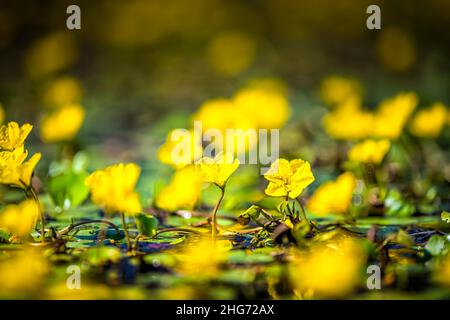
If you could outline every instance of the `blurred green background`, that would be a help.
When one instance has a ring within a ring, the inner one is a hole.
[[[169,127],[182,126],[189,115],[206,99],[230,95],[251,78],[276,77],[286,82],[290,90],[294,113],[320,103],[317,94],[320,80],[333,73],[360,78],[365,86],[364,104],[369,107],[401,90],[412,90],[417,92],[424,104],[438,100],[448,104],[450,99],[449,62],[450,43],[449,24],[450,2],[446,0],[414,1],[319,0],[313,1],[284,0],[240,1],[235,0],[147,1],[138,0],[122,1],[31,1],[20,0],[0,2],[0,102],[6,110],[6,119],[36,123],[42,106],[42,92],[51,81],[63,76],[75,77],[81,82],[83,89],[82,105],[88,110],[79,138],[89,144],[109,142],[110,154],[119,158],[135,158],[118,152],[123,144],[129,146],[137,140],[129,138],[129,132],[140,133],[148,149],[162,143]],[[81,7],[82,30],[69,31],[66,27],[66,7],[75,3]],[[382,30],[368,30],[366,26],[366,7],[374,3],[381,7]]]

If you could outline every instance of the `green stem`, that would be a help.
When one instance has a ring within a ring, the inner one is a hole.
[[[225,187],[219,187],[221,191],[221,195],[215,207],[214,208],[211,218],[212,232],[212,238],[215,239],[217,235],[218,231],[217,222],[217,213],[225,194]]]
[[[28,186],[30,187],[26,188],[26,192],[24,192],[28,195],[35,201],[38,208],[41,226],[40,225],[41,233],[41,240],[44,244],[45,240],[45,221],[44,214],[41,207],[39,199],[33,187],[32,186]]]
[[[61,235],[66,235],[73,230],[81,226],[91,224],[106,224],[114,228],[117,234],[120,234],[120,230],[118,228],[115,224],[111,222],[106,220],[102,220],[98,219],[99,220],[92,220],[79,222],[75,224],[72,224],[72,223],[67,227],[63,229],[58,232],[58,235],[63,236]]]
[[[129,235],[125,219],[125,213],[122,212],[121,215],[122,223],[124,230],[126,239],[127,247],[127,251],[130,251],[131,248],[131,244]]]
[[[172,232],[176,232],[187,233],[202,234],[199,231],[187,228],[164,228],[166,229],[161,229],[156,232],[156,234],[151,238],[155,238],[159,235],[163,233]]]
[[[295,199],[299,205],[300,209],[300,210],[302,214],[303,219],[308,222],[311,227],[315,229],[315,227],[310,220],[308,220],[306,216],[306,212],[302,203],[298,198]]]

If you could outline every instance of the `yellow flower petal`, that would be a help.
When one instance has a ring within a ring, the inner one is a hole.
[[[293,199],[297,198],[309,184],[311,184],[315,179],[312,173],[310,165],[308,162],[301,159],[296,159],[289,161],[285,159],[278,159],[273,163],[271,167],[264,176],[269,182],[269,184],[265,191],[267,195],[276,197],[281,196],[288,196]]]
[[[91,174],[86,180],[86,185],[90,188],[92,201],[103,208],[108,213],[129,213],[133,214],[142,212],[142,209],[139,196],[134,190],[140,175],[141,170],[138,165],[131,163],[126,165],[121,163],[116,165],[109,166],[102,170],[98,170]]]

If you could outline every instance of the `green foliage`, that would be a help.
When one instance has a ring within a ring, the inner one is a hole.
[[[76,155],[71,163],[65,162],[53,164],[52,173],[48,183],[48,191],[50,196],[56,205],[63,210],[67,210],[79,206],[89,196],[89,190],[85,183],[86,178],[88,177],[88,173],[86,171],[87,162],[86,157],[82,152]]]
[[[158,226],[158,221],[154,216],[147,214],[137,214],[139,215],[135,215],[135,219],[136,225],[140,233],[141,234],[145,236],[152,237],[156,234]]]
[[[116,247],[110,246],[103,246],[99,247],[95,247],[91,248],[84,252],[82,258],[88,265],[93,266],[100,266],[105,265],[111,263],[117,263],[121,258],[121,254],[120,250]]]
[[[433,256],[437,256],[444,255],[448,253],[450,249],[450,244],[448,240],[443,236],[438,235],[434,235],[432,236],[431,236],[427,243],[425,247]]]
[[[384,204],[386,208],[386,212],[384,213],[388,216],[408,217],[414,214],[415,210],[414,205],[406,200],[398,189],[391,189],[384,200]]]
[[[449,223],[450,223],[450,213],[446,211],[443,211],[441,214],[441,219],[446,222]]]

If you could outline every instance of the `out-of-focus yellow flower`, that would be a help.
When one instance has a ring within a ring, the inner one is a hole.
[[[322,82],[320,90],[321,98],[327,105],[331,107],[341,105],[345,103],[350,99],[355,100],[358,102],[361,102],[362,90],[362,86],[357,80],[340,76],[332,76],[325,78]]]
[[[168,164],[178,169],[193,163],[193,162],[201,157],[203,149],[201,139],[201,132],[198,138],[192,130],[188,131],[184,129],[174,129],[168,135],[166,141],[158,150],[158,159],[163,163]]]
[[[450,255],[447,255],[440,263],[435,269],[434,273],[434,277],[433,277],[436,282],[444,286],[449,287],[450,287]]]
[[[254,39],[243,33],[237,32],[229,32],[220,35],[211,42],[207,49],[207,55],[208,61],[213,70],[222,75],[229,76],[233,76],[237,75],[249,67],[256,55],[256,43]]]
[[[35,223],[39,213],[39,210],[36,203],[31,200],[27,200],[17,205],[8,205],[0,214],[0,228],[5,229],[20,237],[24,237],[29,234]]]
[[[15,186],[20,188],[27,189],[31,185],[31,181],[32,175],[37,164],[41,158],[41,154],[39,153],[34,154],[28,161],[25,161],[28,155],[28,152],[23,150],[23,146],[13,152],[9,151],[0,151],[0,183]]]
[[[252,88],[250,89],[244,89],[237,92],[234,98],[234,102],[238,111],[237,115],[246,118],[255,119],[257,128],[271,129],[283,127],[290,115],[290,106],[288,101],[285,96],[273,90],[265,90],[261,88]]]
[[[67,67],[73,63],[77,57],[78,53],[78,48],[74,38],[70,33],[70,31],[60,32],[53,33],[37,41],[30,49],[26,57],[25,65],[28,75],[33,78],[36,78],[48,75],[63,69]]]
[[[264,176],[269,182],[265,192],[268,196],[281,197],[287,196],[293,199],[297,198],[302,193],[305,188],[315,180],[309,162],[301,159],[296,159],[289,161],[285,159],[277,159],[271,166]]]
[[[353,99],[349,99],[344,104],[337,107],[331,112],[325,115],[322,121],[323,126],[328,135],[336,139],[351,140],[355,140],[365,138],[371,134],[373,119],[372,113],[362,110],[359,105],[359,102]]]
[[[27,137],[33,128],[30,124],[26,123],[20,127],[17,122],[9,122],[9,123],[0,127],[0,150],[12,151],[15,149],[23,147],[25,141]]]
[[[259,125],[254,115],[249,116],[231,100],[222,98],[209,100],[202,104],[197,112],[193,115],[193,121],[200,121],[204,132],[211,129],[218,130],[221,135],[219,141],[214,138],[212,142],[224,153],[230,153],[236,155],[252,149],[257,146],[258,135],[255,130]]]
[[[139,166],[133,163],[127,164],[120,163],[115,165],[109,166],[102,170],[98,170],[91,174],[86,180],[86,185],[90,188],[92,201],[103,208],[108,213],[128,213],[133,214],[142,212],[139,196],[135,189],[141,170]]]
[[[184,249],[180,253],[176,254],[179,263],[176,270],[185,275],[194,277],[198,280],[201,280],[218,277],[220,270],[220,264],[225,262],[227,257],[227,253],[232,247],[229,241],[213,241],[209,238],[205,238],[194,244],[186,245]]]
[[[65,281],[64,282],[51,287],[47,292],[48,296],[46,298],[54,300],[104,300],[113,298],[113,294],[111,288],[105,285],[101,284],[86,284],[84,281],[79,289],[69,289]]]
[[[195,168],[201,178],[205,182],[209,182],[215,184],[222,189],[223,189],[227,181],[231,175],[235,172],[238,167],[240,163],[236,157],[233,161],[234,156],[228,153],[226,154],[220,153],[214,158],[204,157],[195,162]]]
[[[379,138],[387,138],[393,140],[398,138],[402,132],[405,124],[418,103],[418,98],[415,93],[409,92],[411,93],[401,93],[394,97],[386,100],[381,103],[375,115],[373,126],[373,136]]]
[[[390,141],[387,139],[377,140],[373,140],[369,139],[355,145],[349,150],[348,155],[349,159],[353,161],[365,163],[372,163],[377,164],[381,163],[381,162],[388,151],[390,147]]]
[[[193,121],[201,121],[203,130],[214,129],[220,130],[222,133],[226,133],[226,129],[233,128],[237,128],[236,120],[238,116],[234,103],[231,100],[223,98],[218,98],[205,101],[199,108],[196,113],[192,116]]]
[[[319,187],[309,199],[307,206],[308,210],[319,216],[323,216],[334,213],[337,214],[343,214],[347,212],[351,204],[353,192],[356,186],[356,180],[352,173],[348,172],[345,172],[338,177],[335,181],[326,182]]]
[[[446,123],[447,117],[447,109],[443,103],[437,103],[430,107],[430,108],[418,111],[413,119],[411,124],[410,131],[416,136],[430,138],[434,138],[438,136],[444,127]]]
[[[78,132],[84,120],[85,114],[85,109],[80,105],[75,104],[71,105],[66,105],[47,113],[42,120],[40,133],[42,140],[46,143],[52,143],[72,140]]]
[[[46,89],[43,96],[43,101],[46,106],[53,107],[59,107],[65,105],[76,104],[80,104],[83,94],[83,89],[80,82],[75,78],[66,76],[68,77],[62,77],[50,83],[50,84]]]
[[[2,124],[5,118],[5,114],[2,104],[0,104],[0,124]]]
[[[342,297],[350,293],[358,286],[365,261],[365,255],[359,244],[354,240],[348,238],[339,240],[336,243],[318,244],[312,247],[308,253],[300,253],[293,262],[289,269],[290,277],[296,289],[304,296],[308,296],[316,298],[327,298]]]
[[[159,192],[156,201],[156,207],[169,211],[174,211],[182,209],[193,209],[198,202],[200,195],[201,182],[199,179],[198,175],[193,166],[187,166],[175,172],[169,184]]]
[[[377,40],[377,50],[379,59],[386,68],[396,72],[401,72],[406,71],[412,67],[416,60],[416,49],[414,41],[409,34],[402,30],[397,28],[383,28]]]
[[[286,97],[288,93],[288,89],[286,83],[285,83],[281,80],[277,78],[253,78],[255,79],[250,79],[245,86],[246,89],[256,89],[268,91],[276,93]]]
[[[0,287],[0,297],[5,298],[24,298],[35,294],[40,288],[44,277],[49,270],[48,264],[42,254],[35,250],[29,249],[22,252],[16,253],[11,256],[7,256],[4,260],[0,260],[0,283],[2,284]]]

